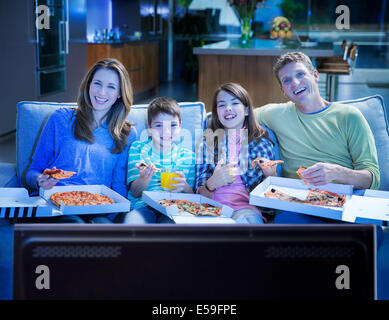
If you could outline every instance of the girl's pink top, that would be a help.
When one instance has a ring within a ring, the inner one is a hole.
[[[213,195],[213,200],[214,200],[223,204],[229,206],[235,210],[244,209],[249,208],[254,210],[261,214],[260,210],[255,206],[249,204],[249,194],[246,189],[239,174],[235,178],[232,184],[221,187],[216,190]],[[235,162],[238,163],[240,148],[240,143],[237,143],[236,146]]]

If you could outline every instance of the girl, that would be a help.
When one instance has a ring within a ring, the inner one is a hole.
[[[265,176],[276,175],[276,167],[272,166],[262,169],[258,166],[254,168],[251,164],[253,160],[259,157],[264,161],[275,160],[274,144],[269,140],[267,131],[258,125],[255,119],[250,97],[245,89],[237,83],[227,83],[218,88],[214,95],[210,128],[206,130],[196,155],[201,155],[201,159],[197,158],[196,175],[196,188],[197,192],[234,209],[233,219],[238,223],[263,223],[261,212],[257,207],[249,204],[249,193],[263,180]]]
[[[39,139],[31,164],[26,173],[26,180],[28,187],[35,191],[39,188],[49,189],[57,185],[86,184],[104,184],[124,196],[128,195],[125,182],[128,147],[136,139],[136,132],[126,120],[132,104],[133,97],[131,83],[126,69],[120,62],[114,59],[104,59],[99,61],[87,72],[80,86],[77,109],[61,108],[53,112],[46,124]],[[68,179],[57,180],[43,173],[44,169],[55,167],[77,173]],[[59,219],[50,218],[50,222],[54,221],[69,222],[83,222],[82,218],[75,216],[64,216]],[[94,216],[82,216],[89,221],[110,222],[107,218]]]

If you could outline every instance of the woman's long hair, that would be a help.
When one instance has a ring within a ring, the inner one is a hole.
[[[108,58],[99,61],[88,71],[81,83],[77,102],[78,106],[76,114],[76,119],[73,125],[75,138],[92,144],[95,140],[93,133],[95,126],[95,122],[93,112],[93,107],[90,99],[89,92],[90,84],[97,70],[104,68],[112,70],[118,74],[120,82],[120,96],[112,106],[105,116],[108,129],[114,141],[115,145],[110,152],[115,153],[121,153],[125,148],[128,142],[128,137],[131,130],[131,123],[126,120],[131,108],[133,101],[133,92],[132,87],[128,73],[124,66],[118,60]]]

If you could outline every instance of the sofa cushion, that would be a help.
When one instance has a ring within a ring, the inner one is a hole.
[[[16,153],[16,158],[17,174],[20,184],[24,185],[23,180],[25,171],[31,160],[33,152],[37,143],[40,134],[47,120],[54,111],[62,107],[77,107],[76,103],[61,103],[39,102],[34,102],[24,101],[18,103],[17,108]]]
[[[39,136],[46,122],[50,116],[56,109],[64,107],[77,107],[76,103],[62,103],[40,102],[23,101],[18,103],[17,108],[17,132],[16,137],[17,157],[16,162],[18,179],[20,184],[24,184],[23,182],[25,172],[31,160]],[[183,102],[179,104],[182,111],[182,129],[183,142],[186,147],[194,150],[195,140],[202,133],[205,114],[204,104],[200,102],[188,103],[190,102]],[[147,105],[133,105],[127,119],[131,122],[135,124],[138,134],[138,138],[147,139],[146,124]]]
[[[380,173],[380,190],[385,190],[389,191],[389,134],[388,111],[385,106],[382,96],[378,95],[366,97],[365,98],[343,101],[338,102],[351,105],[359,109],[366,119],[373,133],[377,150]]]
[[[189,149],[194,150],[196,140],[201,137],[204,128],[205,112],[205,108],[203,102],[178,102],[181,108],[181,112],[182,128],[181,134],[183,141],[184,146]],[[135,124],[137,131],[139,140],[145,140],[149,137],[146,129],[147,125],[147,103],[142,105],[136,105],[132,106],[130,114],[128,120]]]

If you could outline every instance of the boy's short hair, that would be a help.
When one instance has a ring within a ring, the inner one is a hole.
[[[282,85],[278,75],[279,70],[283,68],[286,65],[293,62],[297,63],[299,62],[305,65],[309,72],[310,71],[313,75],[313,73],[315,69],[309,57],[303,53],[301,52],[295,51],[297,52],[289,52],[280,56],[276,62],[273,67],[273,71],[280,85]]]
[[[168,114],[172,116],[177,116],[181,124],[181,112],[180,107],[177,102],[176,100],[166,97],[158,97],[151,101],[148,107],[147,114],[147,121],[150,127],[152,121],[158,114],[163,113]]]

